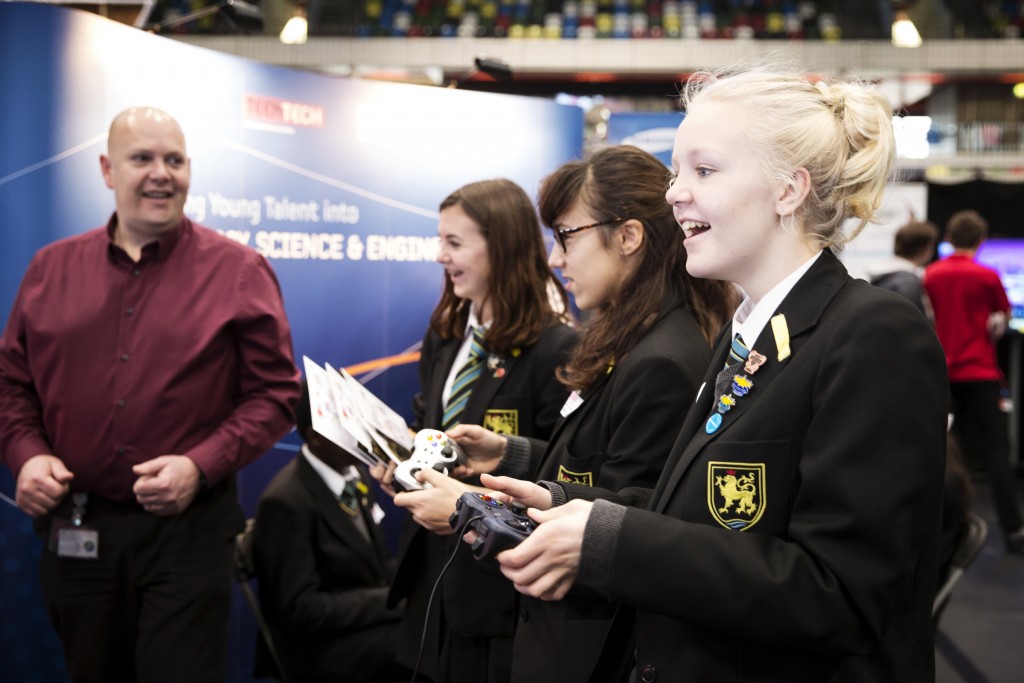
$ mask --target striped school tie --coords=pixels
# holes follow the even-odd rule
[[[714,416],[716,412],[721,412],[718,408],[723,395],[730,392],[732,384],[739,370],[736,366],[744,362],[749,354],[749,350],[743,341],[741,335],[737,333],[732,342],[728,356],[721,371],[716,375],[714,402],[711,409],[711,415]],[[716,425],[709,433],[709,434],[718,429]]]
[[[485,329],[481,326],[472,328],[472,342],[468,359],[456,375],[442,419],[442,431],[446,431],[452,427],[460,423],[460,419],[476,381],[482,371],[487,352],[483,342]]]
[[[351,516],[356,516],[360,513],[361,505],[360,507],[359,493],[356,484],[350,480],[346,480],[342,493],[339,496],[339,502],[342,509]]]
[[[729,352],[729,356],[724,367],[728,367],[737,363],[740,363],[746,360],[749,354],[749,349],[744,343],[741,335],[737,333],[732,342]]]

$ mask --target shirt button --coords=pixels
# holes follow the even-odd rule
[[[128,307],[126,311],[127,315],[132,316],[130,315],[134,315],[135,311],[135,307]]]
[[[126,453],[126,449],[123,447],[119,447],[116,451],[117,455],[122,456]]]
[[[519,615],[519,622],[525,623],[529,621],[529,616],[527,610],[524,608],[520,608]]]
[[[117,401],[117,407],[122,408],[126,407],[126,401],[123,399],[121,399]]]
[[[128,361],[130,357],[129,354],[125,353],[121,355],[120,359],[123,361]]]
[[[137,276],[141,275],[141,270],[139,269],[133,269],[131,274],[134,276]]]
[[[644,683],[654,683],[657,679],[657,673],[656,669],[653,665],[647,664],[641,667],[640,674],[640,680]]]

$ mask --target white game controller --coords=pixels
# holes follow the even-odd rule
[[[416,473],[423,469],[433,469],[446,475],[458,464],[466,462],[464,453],[459,445],[442,432],[434,429],[426,429],[418,431],[414,438],[411,456],[397,466],[394,473],[395,489],[402,491],[412,491],[421,490],[431,485],[419,482],[415,477]]]

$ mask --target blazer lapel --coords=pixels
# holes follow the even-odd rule
[[[301,454],[299,460],[299,476],[311,494],[314,503],[319,513],[323,517],[328,528],[337,535],[342,542],[367,563],[383,571],[372,541],[372,530],[370,539],[366,538],[356,526],[356,521],[340,508],[338,499]]]
[[[672,491],[685,470],[685,466],[679,466],[682,456],[689,452],[689,445],[703,427],[712,405],[716,398],[714,385],[716,376],[725,363],[731,343],[730,334],[731,324],[727,324],[721,332],[699,395],[688,411],[679,435],[653,494],[651,508],[657,511],[663,510],[664,506],[662,495],[665,490]]]
[[[849,277],[844,267],[831,252],[825,251],[793,288],[773,314],[772,318],[783,315],[789,338],[789,355],[781,359],[773,324],[769,322],[750,349],[765,356],[766,360],[755,373],[745,373],[742,365],[736,365],[733,374],[745,374],[753,384],[746,396],[738,397],[734,406],[722,415],[721,425],[709,434],[706,426],[710,417],[717,412],[714,382],[719,373],[714,368],[721,368],[725,361],[731,341],[727,332],[722,335],[700,399],[692,408],[687,417],[682,434],[689,438],[685,443],[681,437],[674,450],[680,453],[667,478],[662,478],[666,485],[656,487],[653,509],[662,512],[676,486],[697,454],[710,442],[721,438],[742,420],[768,388],[784,371],[789,360],[796,355],[806,335],[817,323],[828,304]]]
[[[511,375],[519,361],[522,354],[502,356],[495,354],[488,354],[484,367],[470,395],[461,422],[468,424],[482,424],[485,417],[486,410],[501,387],[507,377]]]
[[[755,403],[775,377],[782,371],[785,361],[778,361],[778,354],[772,329],[770,323],[750,348],[752,353],[756,352],[765,356],[767,360],[755,373],[745,372],[744,364],[738,363],[721,372],[726,384],[725,390],[728,394],[736,377],[746,377],[752,385],[745,396],[736,396],[736,402],[727,412],[719,413],[716,401],[717,395],[710,397],[713,403],[703,411],[701,425],[694,435],[691,443],[698,449],[710,441],[719,438],[737,424]],[[720,427],[708,433],[708,421],[713,415],[720,415],[721,419]]]
[[[600,377],[593,385],[582,394],[583,403],[577,407],[575,411],[564,417],[560,417],[547,440],[548,445],[541,458],[537,472],[543,471],[546,464],[554,455],[553,449],[549,448],[551,444],[558,442],[561,434],[565,431],[571,429],[575,430],[582,422],[582,418],[595,404],[592,398],[599,394],[602,388],[610,379],[612,372],[608,372]],[[563,440],[567,444],[571,443],[571,438]]]
[[[382,575],[388,564],[388,553],[382,533],[376,522],[373,518],[372,511],[376,503],[373,493],[373,483],[367,473],[359,468],[361,480],[368,489],[368,507],[363,510],[363,515],[377,558]]]
[[[552,444],[559,440],[560,434],[569,429],[577,429],[583,421],[582,416],[588,413],[596,403],[593,398],[599,394],[603,388],[610,380],[614,372],[614,365],[609,370],[599,377],[592,386],[586,389],[581,396],[583,402],[569,416],[561,417],[556,423],[551,434],[548,439],[548,444]],[[651,330],[677,308],[683,307],[682,303],[670,298],[666,300],[661,313],[652,325]],[[551,449],[547,448],[544,453],[538,471],[542,471],[546,463],[553,455]],[[571,442],[571,438],[563,440],[567,444]]]
[[[456,356],[462,344],[462,340],[452,339],[439,348],[434,357],[433,364],[430,374],[432,384],[429,388],[430,396],[435,399],[428,402],[430,409],[428,413],[424,415],[424,425],[441,425],[444,408],[443,391]]]

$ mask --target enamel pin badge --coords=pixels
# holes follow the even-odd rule
[[[722,426],[725,414],[737,405],[738,400],[748,395],[754,387],[753,375],[767,362],[767,357],[752,348],[743,364],[743,371],[733,375],[729,390],[724,392],[715,403],[715,410],[705,423],[705,430],[708,435],[713,434]]]

